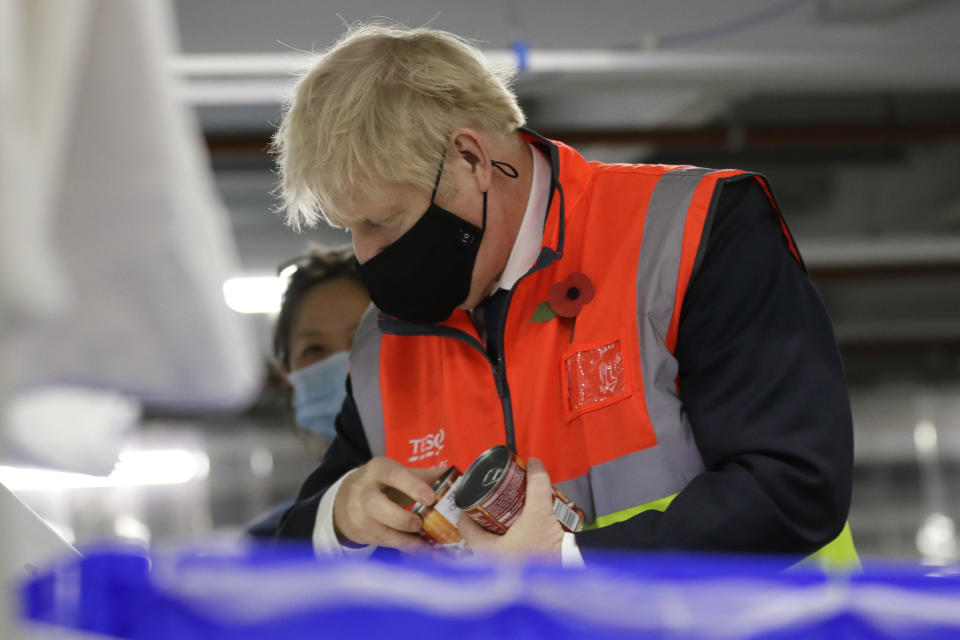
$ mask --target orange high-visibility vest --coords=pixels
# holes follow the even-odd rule
[[[717,171],[687,166],[604,164],[586,161],[572,148],[524,134],[549,155],[553,171],[550,202],[539,260],[510,293],[504,330],[503,362],[491,361],[468,313],[457,309],[446,322],[435,325],[413,324],[369,310],[357,332],[350,361],[353,393],[371,451],[414,467],[457,465],[463,471],[483,450],[505,443],[523,458],[536,457],[544,462],[554,483],[585,511],[586,521],[598,527],[617,522],[648,508],[663,509],[704,467],[676,387],[678,365],[675,354],[680,311],[688,285],[698,266],[721,183],[744,179],[756,179],[774,202],[764,177],[735,170]],[[588,275],[596,294],[573,319],[557,317],[540,323],[533,316],[552,286],[576,271]],[[796,259],[801,260],[782,218],[783,232]]]

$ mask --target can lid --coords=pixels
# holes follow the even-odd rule
[[[470,509],[481,503],[499,486],[499,482],[511,461],[511,451],[504,445],[499,445],[487,450],[474,461],[463,475],[463,479],[455,497],[455,505],[461,509]],[[500,470],[499,474],[489,474],[494,470]]]
[[[431,486],[435,493],[439,490],[450,477],[455,473],[459,474],[459,471],[456,466],[451,466],[442,473],[438,478],[434,480]],[[412,512],[419,515],[428,507],[436,502],[436,494],[433,503],[427,504],[420,502],[415,502],[411,509]]]
[[[452,474],[459,472],[456,466],[451,466],[432,483],[432,488],[435,492],[444,485],[444,484]]]

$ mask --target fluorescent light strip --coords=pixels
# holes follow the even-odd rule
[[[280,309],[283,287],[283,281],[280,277],[238,277],[227,280],[223,285],[223,292],[226,303],[234,311],[251,314],[258,313],[277,313]]]
[[[115,470],[108,476],[98,476],[45,469],[0,466],[0,482],[12,491],[55,491],[72,489],[166,485],[182,484],[205,478],[209,475],[209,458],[205,452],[180,449],[161,449],[157,450],[136,450],[121,452]]]

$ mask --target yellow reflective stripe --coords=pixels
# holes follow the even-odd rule
[[[848,522],[839,535],[832,541],[791,568],[802,567],[819,567],[825,570],[840,571],[861,571],[862,567],[855,546]],[[643,512],[650,510],[665,511],[678,493],[669,496],[610,514],[598,517],[595,521],[584,527],[585,530],[596,529],[625,521]]]
[[[594,522],[583,528],[587,530],[600,528],[627,520],[645,511],[651,510],[664,511],[678,494],[675,494],[662,498],[637,506],[626,509],[610,514],[598,517]]]
[[[839,535],[832,541],[791,568],[802,567],[818,567],[825,570],[857,572],[863,570],[857,553],[850,528],[848,522]]]

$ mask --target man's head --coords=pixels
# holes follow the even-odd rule
[[[487,231],[479,248],[468,298],[459,306],[471,307],[484,297],[505,263],[521,220],[529,183],[530,154],[515,132],[525,121],[514,94],[507,88],[504,77],[488,67],[477,50],[455,36],[441,31],[368,25],[354,28],[316,61],[301,79],[275,138],[288,223],[295,228],[315,226],[321,216],[333,225],[351,230],[358,260],[362,265],[399,239],[419,221],[430,205],[435,182],[440,177],[435,203],[478,228],[482,225],[484,193],[488,201]],[[494,160],[507,162],[521,170],[520,180],[510,180],[491,166]]]

